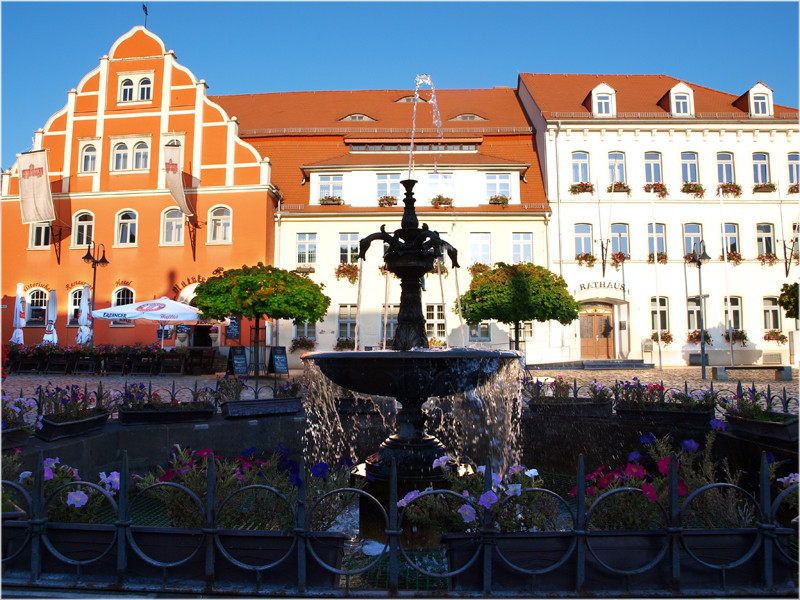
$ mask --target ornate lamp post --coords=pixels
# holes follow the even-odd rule
[[[693,249],[692,258],[688,261],[698,267],[698,279],[700,304],[699,323],[700,335],[701,357],[701,369],[702,379],[705,380],[706,376],[705,339],[704,318],[703,320],[704,308],[704,299],[702,289],[702,283],[701,266],[709,261],[711,257],[706,253],[705,245],[703,241],[696,242]]]
[[[109,263],[105,256],[105,248],[103,244],[97,245],[95,244],[94,240],[90,240],[89,244],[87,248],[87,252],[82,258],[84,262],[91,265],[93,272],[91,305],[90,310],[94,311],[95,305],[95,296],[96,274],[97,266],[106,267]],[[92,336],[91,341],[91,345],[94,346],[94,319],[92,319],[91,324]],[[98,259],[97,257],[100,249],[102,249],[102,256]]]

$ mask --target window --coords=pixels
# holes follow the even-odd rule
[[[478,263],[491,264],[491,233],[470,233],[469,236],[470,260],[470,264],[478,262]]]
[[[469,342],[487,342],[491,341],[490,330],[490,323],[485,321],[473,325],[469,325]]]
[[[646,183],[658,183],[662,182],[661,155],[657,152],[645,152],[645,179]]]
[[[116,240],[118,245],[136,245],[137,223],[138,219],[136,213],[132,211],[123,211],[117,214],[117,221],[116,225],[117,233]]]
[[[96,148],[92,145],[88,145],[83,148],[82,152],[81,169],[82,172],[96,172]]]
[[[757,251],[759,255],[770,253],[775,253],[774,228],[772,224],[760,223],[757,226]]]
[[[40,222],[30,224],[30,233],[29,248],[34,249],[39,249],[48,248],[50,244],[51,230],[50,222]]]
[[[429,193],[431,198],[440,195],[447,197],[452,197],[453,189],[453,177],[452,173],[428,173],[428,183]]]
[[[342,197],[343,181],[343,175],[320,175],[319,192],[319,198],[322,199],[331,196]]]
[[[765,153],[753,153],[753,168],[754,178],[753,180],[755,184],[765,183],[769,183],[770,179],[768,155]]]
[[[659,325],[661,331],[669,331],[668,306],[668,299],[665,297],[651,297],[651,330],[655,332],[659,330]]]
[[[26,322],[26,326],[45,326],[47,315],[48,292],[41,288],[36,288],[29,291],[27,295],[27,304],[28,308]]]
[[[626,181],[625,174],[625,168],[624,153],[620,152],[611,152],[608,154],[609,168],[609,178],[610,182],[621,183]]]
[[[758,116],[769,116],[769,104],[768,97],[763,94],[755,94],[753,100],[754,114]]]
[[[675,115],[690,115],[691,113],[690,109],[689,96],[686,94],[675,94]]]
[[[388,173],[386,174],[377,174],[377,197],[379,198],[385,196],[393,196],[397,198],[401,198],[400,173]]]
[[[232,221],[231,210],[226,207],[218,207],[210,210],[209,225],[209,243],[230,243],[232,239]]]
[[[74,216],[73,233],[73,237],[72,244],[75,246],[87,246],[93,238],[93,228],[94,218],[92,214],[87,212],[79,212]]]
[[[763,300],[764,324],[764,330],[780,330],[781,328],[780,313],[778,301],[778,297],[765,297]]]
[[[341,121],[374,121],[376,120],[371,118],[366,115],[359,113],[355,113],[347,116],[341,119]]]
[[[313,322],[304,321],[304,322],[295,325],[295,337],[304,337],[311,340],[316,340],[316,324]]]
[[[112,297],[112,306],[120,306],[133,303],[135,300],[135,295],[133,290],[128,287],[120,287],[113,292]],[[133,322],[129,320],[119,320],[117,321],[111,321],[110,326],[134,326]]]
[[[616,223],[611,225],[611,243],[612,253],[622,252],[626,257],[630,257],[629,246],[629,228],[627,224]]]
[[[146,101],[150,100],[151,96],[151,80],[148,78],[143,78],[139,83],[139,92],[138,99],[141,101]]]
[[[394,338],[398,320],[399,308],[399,304],[391,304],[387,306],[383,305],[381,312],[380,337],[381,341],[386,340],[387,345],[391,343]]]
[[[487,199],[497,195],[502,195],[509,198],[511,197],[510,184],[510,174],[486,174],[486,197]]]
[[[78,319],[82,294],[82,286],[71,291],[69,295],[68,314],[68,325],[74,326],[78,324]]]
[[[699,179],[698,175],[699,171],[697,154],[692,152],[681,153],[681,167],[682,183],[698,183]]]
[[[729,318],[728,303],[728,299],[727,295],[724,299],[725,310],[724,308],[724,317],[725,321],[724,326],[727,331],[729,324],[729,319],[733,320],[730,326],[734,329],[741,329],[742,320],[741,317],[742,313],[741,308],[741,297],[730,296],[730,304],[732,308],[730,317]]]
[[[789,184],[796,184],[800,183],[800,154],[796,153],[790,153],[788,156],[789,180]]]
[[[512,233],[512,263],[529,263],[533,262],[532,233]]]
[[[353,304],[343,304],[339,306],[338,329],[338,337],[343,338],[354,338],[357,312],[357,305]]]
[[[722,245],[726,252],[739,252],[738,237],[738,225],[730,223],[725,223],[722,228]]]
[[[359,242],[357,233],[340,233],[339,237],[340,254],[339,263],[357,263],[357,259],[359,251]]]
[[[687,299],[687,326],[689,331],[699,330],[701,322],[700,317],[701,306],[699,298],[695,297]]]
[[[452,121],[480,121],[487,120],[473,113],[465,113],[457,116],[449,120]]]
[[[121,85],[121,91],[120,98],[122,102],[128,102],[133,101],[134,87],[133,81],[129,79],[124,79]]]
[[[688,223],[683,226],[684,251],[684,255],[693,253],[697,244],[702,240],[702,227],[700,224]]]
[[[429,338],[433,337],[444,341],[446,337],[446,329],[444,308],[444,304],[426,304],[426,334]]]
[[[589,156],[587,152],[572,152],[572,183],[584,183],[589,182]]]
[[[114,146],[113,158],[114,170],[118,171],[121,170],[126,170],[128,167],[128,149],[127,144],[121,143]]]
[[[732,153],[722,152],[717,154],[718,183],[730,183],[734,182],[734,172],[733,157]]]
[[[611,96],[607,94],[598,94],[597,97],[597,114],[599,115],[610,116],[612,113],[611,100]]]
[[[648,226],[648,253],[654,253],[654,242],[657,249],[656,252],[666,252],[665,225],[656,223],[656,232],[654,237],[653,232],[653,225],[651,222]]]
[[[183,245],[184,215],[179,209],[170,209],[162,213],[162,244]]]
[[[297,266],[313,266],[316,262],[316,233],[298,233],[296,238],[297,258]]]
[[[147,169],[148,167],[149,152],[147,144],[143,142],[138,142],[134,147],[134,162],[133,169]]]
[[[592,226],[591,224],[579,224],[574,225],[575,237],[575,252],[576,256],[582,254],[587,253],[591,254],[593,245]]]

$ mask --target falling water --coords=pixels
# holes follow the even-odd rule
[[[438,137],[442,137],[442,124],[435,92],[435,88],[429,75],[426,74],[416,75],[415,81],[414,104],[412,118],[412,128],[409,155],[409,162],[408,175],[409,179],[413,179],[413,160],[414,144],[416,125],[416,118],[417,106],[420,98],[419,93],[420,85],[424,83],[430,86],[431,90],[431,98],[430,103],[433,108],[433,121],[437,128],[438,133]]]

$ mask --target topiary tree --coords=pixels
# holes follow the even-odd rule
[[[522,321],[534,320],[542,322],[556,320],[565,325],[577,319],[580,305],[569,293],[564,279],[545,268],[531,263],[520,263],[511,265],[503,263],[496,263],[493,269],[474,275],[469,289],[460,299],[462,313],[466,321],[472,325],[484,320],[493,319],[514,327],[515,349],[519,350],[520,330]]]
[[[788,318],[798,319],[798,304],[799,300],[798,293],[798,283],[797,282],[790,284],[782,284],[781,293],[778,299],[778,303],[785,311],[785,316]]]
[[[243,266],[238,269],[215,269],[211,277],[198,284],[192,304],[202,311],[205,316],[215,319],[223,319],[228,316],[254,319],[257,333],[261,317],[273,319],[292,319],[295,323],[322,321],[331,302],[330,298],[322,293],[323,286],[314,282],[306,275],[288,271],[271,266],[266,266],[259,262],[256,266]],[[258,359],[254,376],[258,377]],[[260,341],[256,338],[256,348]]]

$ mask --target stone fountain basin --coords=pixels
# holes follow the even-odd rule
[[[515,351],[470,349],[422,350],[407,351],[367,351],[315,352],[302,355],[302,359],[314,362],[328,378],[341,387],[363,394],[386,396],[398,398],[427,398],[433,396],[445,396],[471,390],[484,382],[509,361],[519,360],[519,355]]]

